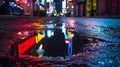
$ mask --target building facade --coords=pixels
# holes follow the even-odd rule
[[[100,0],[102,1],[97,0],[97,12],[96,10],[97,15],[102,15],[113,16],[120,15],[120,8],[119,3],[120,5],[120,0]]]
[[[73,0],[74,4],[75,5],[73,6],[77,8],[74,8],[74,15],[77,17],[86,16],[90,17],[88,16],[117,16],[118,15],[119,17],[120,13],[120,8],[119,3],[120,5],[120,0]]]

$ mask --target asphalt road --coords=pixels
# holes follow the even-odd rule
[[[72,59],[75,59],[67,63],[69,64],[73,63],[78,64],[82,63],[81,59],[85,59],[84,63],[89,65],[90,66],[104,67],[107,66],[119,67],[120,65],[120,57],[119,53],[120,49],[119,50],[120,42],[120,36],[119,38],[120,32],[120,19],[118,18],[85,18],[64,18],[66,17],[57,18],[57,21],[56,18],[49,18],[41,17],[43,18],[35,17],[9,17],[9,20],[7,16],[5,20],[5,18],[0,20],[0,52],[2,53],[1,55],[9,53],[6,51],[8,51],[9,45],[15,42],[19,37],[18,33],[20,32],[24,32],[28,31],[30,34],[28,35],[30,35],[35,31],[37,30],[44,31],[45,27],[44,26],[47,21],[55,21],[55,23],[65,23],[66,25],[66,27],[70,27],[74,29],[78,34],[78,35],[92,38],[96,38],[104,41],[97,43],[89,43],[93,45],[99,44],[98,45],[98,50],[96,51],[90,51],[86,49],[85,52],[81,53],[80,53],[73,55]],[[82,57],[84,58],[81,58]]]

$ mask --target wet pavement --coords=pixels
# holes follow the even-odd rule
[[[1,55],[6,55],[8,54],[9,56],[9,52],[7,48],[9,48],[8,44],[9,45],[14,44],[21,36],[21,32],[24,32],[24,37],[27,37],[31,35],[36,31],[37,32],[42,32],[45,36],[44,41],[39,43],[40,44],[47,45],[47,46],[43,48],[46,50],[44,60],[48,60],[48,59],[53,61],[54,62],[50,63],[50,66],[55,66],[60,67],[73,66],[79,67],[83,65],[85,67],[119,67],[120,65],[120,54],[119,56],[120,50],[120,27],[120,19],[118,18],[69,18],[62,17],[58,18],[54,18],[50,19],[46,18],[24,18],[5,20],[1,20],[0,23],[0,43],[1,48],[0,50]],[[74,35],[74,37],[72,39],[73,50],[73,54],[69,60],[64,58],[61,59],[59,56],[66,56],[68,51],[67,52],[67,47],[69,46],[65,46],[63,45],[68,45],[64,42],[65,36],[64,32],[66,31],[62,32],[62,28],[67,30],[73,33]],[[66,64],[60,63],[61,64],[53,63],[57,61],[55,60],[64,60],[66,61],[61,61],[59,62],[63,62]],[[39,56],[35,53],[33,53],[33,56]],[[48,34],[43,33],[45,32],[46,30]],[[37,48],[36,47],[34,51],[36,51]],[[64,25],[66,26],[61,26]],[[50,57],[45,57],[48,56]],[[50,62],[52,61],[47,61]],[[28,33],[29,31],[29,35]],[[32,54],[31,52],[30,54]],[[67,34],[68,36],[68,33]],[[50,34],[52,35],[49,35]],[[54,56],[56,57],[53,57]]]
[[[80,54],[76,54],[74,58],[73,56],[73,59],[79,59],[80,56],[81,58],[81,56],[88,59],[86,60],[89,61],[89,62],[87,62],[85,63],[89,65],[89,63],[90,62],[91,62],[90,67],[106,67],[104,66],[109,67],[118,67],[120,66],[119,62],[120,64],[120,54],[119,56],[120,50],[119,48],[120,44],[120,36],[119,38],[120,30],[120,23],[119,25],[120,21],[119,23],[120,19],[118,18],[86,18],[88,19],[84,18],[67,18],[70,19],[70,20],[68,20],[68,24],[70,21],[70,24],[72,20],[72,22],[77,22],[76,26],[75,24],[76,28],[75,30],[83,36],[90,37],[91,39],[91,37],[101,41],[97,43],[92,43],[90,44],[94,47],[96,45],[98,46],[94,48],[98,49],[96,50],[98,51],[92,51],[92,52],[87,48],[88,51],[81,54],[80,52]],[[74,62],[74,61],[79,64],[81,63],[80,61],[82,60],[75,60],[71,62],[75,63]],[[97,65],[101,65],[99,66],[91,66],[92,64]]]

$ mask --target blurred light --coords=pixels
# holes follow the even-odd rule
[[[20,0],[15,0],[18,2]]]
[[[49,23],[53,23],[53,21],[48,21]]]
[[[96,8],[97,0],[93,0],[93,9],[96,10]]]
[[[10,5],[14,5],[14,2],[10,2]]]
[[[26,4],[27,4],[27,0],[21,0]]]
[[[71,37],[74,37],[74,34],[71,34]]]
[[[65,39],[68,39],[68,37],[66,33],[64,35]]]
[[[51,32],[52,37],[54,34],[54,32]]]
[[[62,23],[62,27],[60,28],[62,28],[62,32],[65,33],[66,33],[65,23]]]
[[[54,28],[54,24],[46,24],[45,26],[48,28]]]
[[[73,1],[71,0],[66,0],[69,1]]]
[[[47,3],[47,8],[50,8],[50,2]]]
[[[59,14],[56,15],[59,16]]]
[[[75,53],[73,56],[72,54],[72,57],[76,57]]]
[[[67,5],[67,10],[69,8]]]
[[[13,4],[14,4],[14,2],[10,2]]]
[[[57,16],[57,14],[54,14],[54,16]]]
[[[67,12],[65,8],[63,8],[62,11],[64,13],[66,13]]]
[[[50,14],[49,10],[48,12],[47,10],[47,14]]]
[[[70,43],[69,41],[68,48],[68,56],[71,57],[72,55],[72,42],[69,38]]]
[[[61,17],[63,14],[61,11],[60,13]]]
[[[20,6],[16,6],[19,8],[20,8]]]
[[[42,49],[43,47],[42,43],[39,47],[39,49]]]
[[[91,7],[92,5],[91,1],[87,0],[86,3],[86,11],[91,11]]]
[[[43,10],[44,12],[45,8],[40,6],[40,10]]]
[[[74,8],[74,6],[70,7],[73,8]]]
[[[14,6],[17,6],[15,3]]]
[[[52,31],[51,30],[47,30],[47,37],[51,37],[52,35]]]
[[[69,38],[68,37],[66,33],[66,27],[65,29],[66,25],[65,23],[62,23],[62,28],[61,26],[62,30],[62,31],[64,34],[65,39]]]
[[[70,39],[75,35],[70,32],[66,32],[68,33],[68,38],[70,38]]]
[[[39,33],[35,36],[36,43],[39,43],[40,42],[43,37],[44,39],[44,35]]]
[[[109,63],[113,63],[113,61],[111,60],[109,60]]]
[[[50,0],[47,0],[47,2],[50,2]]]
[[[71,40],[67,39],[66,38],[65,43],[69,44],[67,43],[70,43],[70,41]]]
[[[27,4],[27,6],[30,6],[30,4]]]
[[[98,61],[98,63],[103,65],[106,64],[102,61]]]
[[[18,35],[22,35],[22,32],[18,32]]]
[[[57,24],[54,24],[55,27]]]
[[[25,36],[28,36],[29,34],[28,30],[27,32],[26,30],[24,33]]]
[[[66,8],[66,0],[65,0],[63,1],[62,2],[62,8]]]
[[[71,12],[72,15],[74,12]]]
[[[25,39],[27,37],[22,36],[24,37],[19,38],[21,39]]]
[[[27,4],[27,1],[25,1],[25,4]]]
[[[22,9],[24,8],[20,7],[21,10],[24,10]]]
[[[39,48],[40,49],[36,49],[38,50],[36,51],[40,57],[42,57],[45,51],[46,50],[42,49],[43,47],[42,43]]]
[[[72,5],[73,4],[72,1],[67,2],[68,5]]]

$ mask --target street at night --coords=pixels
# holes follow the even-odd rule
[[[44,35],[44,38],[37,44],[33,47],[29,49],[28,53],[25,53],[18,58],[18,59],[22,57],[23,59],[31,57],[30,58],[32,59],[30,61],[34,63],[34,64],[31,65],[37,64],[35,65],[39,64],[37,61],[41,61],[41,62],[46,64],[47,63],[49,62],[50,66],[55,66],[53,65],[62,66],[69,66],[73,65],[78,66],[80,65],[94,67],[115,66],[120,65],[119,63],[120,61],[119,60],[120,54],[119,56],[120,36],[119,38],[120,31],[120,27],[119,29],[120,24],[119,23],[120,19],[118,18],[68,18],[64,17],[54,18],[47,18],[25,17],[18,17],[20,18],[15,18],[11,20],[12,19],[2,20],[0,22],[0,32],[1,41],[0,39],[1,46],[1,50],[0,48],[1,54],[1,55],[6,56],[7,54],[7,56],[11,55],[11,48],[9,48],[13,45],[18,45],[19,41],[24,41],[28,37],[33,35],[36,33],[40,33]],[[43,47],[43,48],[45,51],[43,58],[40,60],[39,55],[37,52],[37,50],[42,43]],[[72,38],[72,55],[69,55],[69,52],[68,45],[70,45],[68,41],[68,43],[64,40],[68,40],[68,38]],[[73,36],[71,37],[69,37],[68,32],[72,32]],[[31,63],[27,61],[27,60],[23,62],[28,62],[28,66]],[[35,59],[33,58],[37,57],[38,55],[38,58],[35,62]],[[56,59],[60,61],[57,63]],[[14,52],[18,51],[17,50],[16,48]],[[17,58],[16,56],[16,59],[18,62]]]
[[[0,0],[0,67],[120,67],[120,5],[120,0]]]

